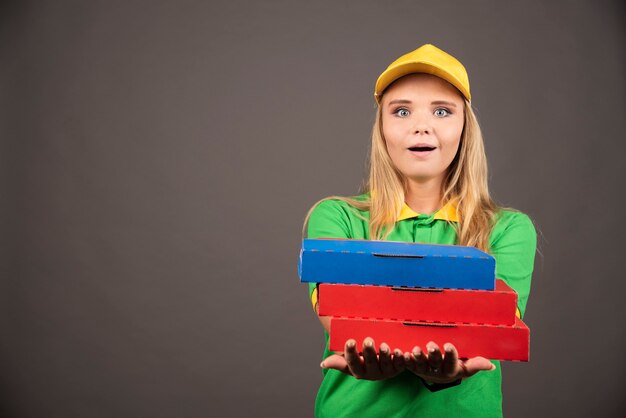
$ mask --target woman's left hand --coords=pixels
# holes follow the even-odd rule
[[[406,369],[412,372],[428,382],[441,384],[450,383],[462,378],[466,378],[472,376],[480,371],[490,371],[496,368],[489,360],[483,357],[478,357],[462,360],[458,358],[458,353],[455,347],[450,343],[444,344],[444,353],[441,352],[437,344],[431,341],[426,346],[426,352],[423,352],[420,348],[416,346],[411,353],[404,353]]]

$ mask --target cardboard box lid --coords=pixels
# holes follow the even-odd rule
[[[428,321],[433,322],[514,325],[516,316],[517,294],[503,280],[497,279],[494,291],[481,290],[433,289],[383,286],[330,284],[325,283],[319,284],[318,301],[319,316],[349,317],[409,321]]]
[[[405,352],[411,352],[414,346],[419,346],[424,350],[427,343],[433,341],[438,344],[440,348],[447,342],[454,344],[461,358],[468,358],[481,356],[494,360],[529,361],[530,329],[518,318],[513,326],[462,324],[443,324],[347,318],[331,318],[329,349],[333,351],[343,351],[345,342],[351,338],[355,339],[359,348],[366,337],[373,338],[377,348],[383,342],[387,343],[392,350],[399,349]]]
[[[298,267],[298,271],[302,282],[384,285],[399,286],[493,290],[495,286],[495,260],[492,256],[473,247],[382,241],[334,239],[305,239],[302,244]]]

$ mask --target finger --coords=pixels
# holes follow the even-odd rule
[[[403,353],[405,369],[409,369],[410,371],[411,363],[413,362],[411,353],[407,352],[405,352]]]
[[[414,347],[412,354],[414,358],[415,366],[415,372],[418,374],[426,374],[429,368],[427,358],[420,348],[421,347]]]
[[[397,348],[394,350],[394,354],[392,362],[394,369],[398,372],[405,370],[405,364],[404,357],[402,351]]]
[[[414,347],[411,353],[404,353],[405,359],[405,368],[410,371],[415,373],[416,371],[416,363],[415,359],[414,354],[418,347]],[[408,354],[408,360],[407,358],[407,354]]]
[[[377,375],[381,373],[375,348],[373,338],[367,337],[363,342],[363,355],[365,368],[365,372],[369,375]]]
[[[391,359],[390,350],[389,346],[383,342],[380,346],[379,356],[380,368],[382,373],[386,375],[393,374],[394,370]]]
[[[329,369],[335,369],[347,374],[352,375],[347,363],[345,357],[340,355],[334,354],[324,359],[320,365],[322,368]]]
[[[475,357],[464,361],[466,362],[461,362],[461,366],[463,369],[464,377],[469,377],[475,374],[480,371],[491,371],[496,369],[496,366],[492,362],[487,359],[483,357]]]
[[[444,357],[442,365],[442,374],[447,376],[451,376],[455,375],[459,372],[458,367],[458,353],[455,347],[450,343],[446,343],[444,346]]]
[[[435,374],[439,374],[441,371],[442,360],[442,356],[438,345],[431,341],[427,344],[428,356],[428,362],[430,369],[431,373]]]
[[[346,342],[345,347],[345,358],[350,371],[352,375],[357,376],[361,376],[364,372],[364,366],[362,360],[357,351],[356,346],[356,340],[351,339]]]

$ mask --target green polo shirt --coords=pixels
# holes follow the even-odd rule
[[[366,417],[478,417],[502,417],[501,369],[499,362],[495,361],[496,371],[481,372],[463,381],[460,385],[436,392],[426,389],[420,379],[409,371],[405,371],[393,378],[380,381],[359,380],[333,369],[325,369],[315,405],[315,416],[319,418]],[[496,276],[502,279],[518,293],[518,307],[523,317],[529,293],[536,246],[536,234],[532,221],[524,213],[508,210],[500,210],[490,237],[491,254],[496,258]],[[439,244],[457,244],[457,237],[453,227],[449,222],[458,220],[455,207],[449,204],[432,214],[416,214],[406,204],[394,228],[386,239],[391,241],[416,242]],[[357,210],[343,201],[335,200],[326,200],[317,205],[310,216],[308,227],[308,238],[331,238],[370,239],[368,227],[369,212]],[[323,359],[331,354],[328,348],[328,334],[324,331],[326,342]],[[316,298],[315,283],[309,286],[310,296]],[[367,195],[360,195],[357,199],[365,199]],[[377,346],[383,341],[376,341]],[[357,213],[366,219],[361,219]]]

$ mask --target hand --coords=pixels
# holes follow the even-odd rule
[[[401,350],[395,349],[392,357],[389,346],[385,343],[381,343],[379,353],[377,356],[374,340],[368,337],[363,341],[363,356],[360,356],[356,348],[356,342],[353,338],[346,341],[344,354],[335,354],[328,357],[321,363],[321,367],[329,369],[335,369],[353,376],[357,379],[372,380],[378,380],[387,379],[395,376],[405,369],[405,357]]]
[[[427,353],[424,353],[420,348],[416,346],[411,353],[404,353],[406,369],[412,372],[428,382],[435,383],[449,383],[462,378],[466,378],[472,376],[480,371],[486,371],[495,370],[496,367],[487,359],[483,357],[476,357],[464,360],[459,359],[457,349],[450,343],[444,344],[444,354],[443,356],[437,344],[431,341],[426,345]]]

